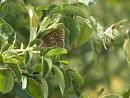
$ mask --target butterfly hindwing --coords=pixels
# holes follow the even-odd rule
[[[60,28],[56,29],[48,33],[47,35],[43,36],[42,40],[43,40],[42,48],[43,46],[43,48],[50,47],[64,47],[64,36],[65,38],[64,30]]]

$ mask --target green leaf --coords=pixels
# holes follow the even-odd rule
[[[130,50],[129,52],[130,48],[130,40],[128,39],[126,39],[124,43],[124,44],[123,48],[125,53],[127,57],[127,61],[129,65],[130,63]]]
[[[58,6],[52,9],[49,14],[51,15],[59,13],[62,13],[63,9],[63,8],[62,4],[61,6]]]
[[[69,64],[69,61],[65,60],[60,60],[57,62],[67,65]]]
[[[48,5],[41,5],[37,7],[36,6],[36,11],[40,11],[39,10],[41,11],[46,10],[48,9]]]
[[[25,57],[26,55],[25,60],[25,64],[29,64],[31,62],[32,56],[33,55],[32,52],[28,51],[26,51],[26,53]]]
[[[7,2],[2,2],[4,3],[0,4],[0,18],[4,18],[7,13],[8,9],[7,4]]]
[[[32,78],[28,78],[27,89],[28,92],[32,95],[33,95],[34,98],[44,98],[42,96],[42,92],[40,83],[39,83],[33,79]]]
[[[20,83],[21,81],[21,79],[22,75],[20,70],[19,65],[12,64],[8,64],[8,65],[12,70],[15,76],[16,76],[16,80],[17,78]]]
[[[71,46],[73,42],[74,43],[79,33],[79,29],[77,23],[73,18],[66,16],[65,15],[62,19],[65,26],[69,31],[70,32],[68,36],[67,35],[67,40],[68,38],[70,44]]]
[[[0,34],[0,52],[2,50],[2,46],[5,44],[5,40],[3,36],[3,35]]]
[[[5,61],[5,63],[10,64],[18,64],[20,62],[15,58],[6,58]]]
[[[42,34],[48,31],[50,32],[50,30],[52,30],[56,28],[63,27],[63,24],[61,23],[62,15],[58,14],[59,15],[53,15],[52,17],[46,16],[41,23],[38,31],[37,37],[39,38],[40,36],[40,38],[43,37],[44,34]]]
[[[16,32],[17,30],[18,37],[16,38],[18,38],[17,42],[20,43],[22,42],[20,41],[24,42],[28,42],[27,41],[29,38],[29,22],[28,15],[27,11],[23,5],[23,4],[17,1],[15,2],[8,2],[7,4],[8,10],[5,17],[4,18],[7,23],[11,25],[9,26],[12,27]],[[6,33],[15,33],[13,32],[11,31],[13,30],[9,31],[10,30],[9,27],[6,27],[5,30],[9,32]],[[14,36],[9,36],[11,37],[7,39],[10,40],[12,40],[8,43],[12,43]]]
[[[44,98],[48,98],[49,95],[48,90],[48,85],[46,80],[44,79],[42,79],[42,84],[41,89],[43,90],[44,94]]]
[[[4,59],[2,54],[0,52],[0,64],[4,64]]]
[[[75,95],[79,97],[80,97],[81,93],[80,88],[79,90],[79,85],[74,81],[72,81],[72,85],[74,90]]]
[[[25,90],[22,89],[21,85],[15,82],[13,90],[9,93],[11,94],[9,95],[16,96],[19,98],[34,98],[32,95]]]
[[[87,18],[88,16],[87,12],[86,14],[87,11],[84,13],[82,9],[80,8],[80,4],[79,6],[67,6],[63,9],[63,13],[73,15],[80,16],[84,18]],[[86,8],[87,10],[87,5]]]
[[[10,72],[12,71],[0,71],[0,92],[2,92],[4,94],[9,92],[13,89],[14,83],[14,78],[12,73]]]
[[[64,48],[54,48],[56,49],[51,49],[51,50],[47,52],[45,56],[48,57],[55,56],[63,54],[67,54],[67,50]]]
[[[130,89],[129,87],[128,91],[123,93],[123,98],[129,98],[130,94]]]
[[[43,21],[41,23],[38,31],[39,33],[43,32],[49,23],[50,21],[49,22],[49,17],[47,16],[45,17],[44,17]],[[39,35],[39,34],[38,33],[38,35]]]
[[[52,9],[49,14],[51,15],[59,13],[62,13],[72,15],[80,16],[85,18],[89,15],[86,13],[88,11],[84,12],[80,7],[80,5],[78,6],[68,5],[70,6],[66,5],[68,6],[63,5],[59,5],[61,6],[58,6]],[[87,10],[87,7],[86,8]]]
[[[43,64],[45,68],[44,75],[45,77],[48,76],[48,75],[50,72],[52,68],[53,64],[52,65],[52,60],[48,58],[44,58],[44,63]]]
[[[38,26],[39,20],[37,15],[35,11],[34,12],[34,8],[30,5],[29,5],[25,8],[27,8],[29,16],[30,22],[30,42],[35,39]]]
[[[91,16],[89,17],[87,18],[89,19],[86,19],[88,26],[95,31],[96,35],[97,34],[99,38],[102,38],[103,36],[104,29],[101,23],[97,18]]]
[[[81,46],[82,45],[89,40],[92,33],[92,29],[85,23],[84,23],[81,28],[81,30],[77,39],[77,46]]]
[[[46,12],[47,16],[51,11],[51,10],[55,8],[56,7],[58,7],[54,4],[53,4],[49,6]]]
[[[65,79],[63,74],[61,70],[56,66],[54,66],[54,70],[57,78],[58,79],[58,83],[60,88],[61,93],[64,94],[65,86]]]
[[[36,44],[38,47],[40,45],[41,41],[40,39],[33,39],[35,40],[31,41],[30,46],[31,47]]]
[[[43,65],[42,65],[38,63],[38,64],[35,65],[35,71],[33,72],[41,72],[45,69],[43,69]]]
[[[83,79],[80,74],[76,71],[70,69],[68,70],[67,71],[68,76],[70,76],[72,80],[76,82],[78,85],[79,83],[79,87],[83,86],[84,82]]]
[[[39,5],[41,6],[37,6],[36,9],[37,15],[39,16],[39,20],[40,19],[46,16],[46,10],[48,9],[49,5]]]

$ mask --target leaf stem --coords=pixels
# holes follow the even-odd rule
[[[21,49],[9,50],[3,52],[3,54],[10,53],[14,53],[21,52],[30,51],[34,48],[28,48],[24,49]]]
[[[25,51],[31,51],[32,53],[36,53],[37,54],[38,53],[39,55],[40,51],[33,51],[33,48],[27,48],[25,49],[21,49],[9,50],[3,52],[3,54],[10,53],[14,54],[15,53],[20,53],[18,54],[16,55],[18,56],[23,55]],[[15,55],[10,55],[12,56],[8,56],[7,58],[11,58],[17,56]]]

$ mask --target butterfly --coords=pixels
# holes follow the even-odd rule
[[[64,47],[65,43],[64,42],[65,34],[64,33],[64,29],[60,28],[56,28],[58,29],[55,29],[49,32],[49,33],[42,37],[42,41],[43,41],[41,45],[42,48],[55,47]]]

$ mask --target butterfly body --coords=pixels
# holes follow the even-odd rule
[[[64,36],[65,38],[64,30],[60,28],[53,30],[49,32],[49,33],[42,37],[43,43],[42,44],[42,48],[53,47],[64,47]]]

